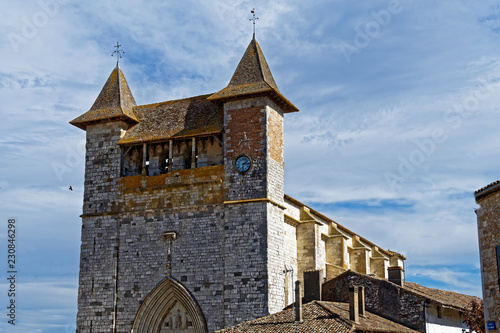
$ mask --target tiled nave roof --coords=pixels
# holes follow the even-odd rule
[[[375,332],[414,333],[418,332],[407,327],[369,312],[367,310],[365,317],[359,317],[359,324],[349,320],[349,304],[336,302],[314,301],[303,305],[303,322],[294,322],[293,318],[293,309],[287,309],[277,313],[246,322],[218,331],[220,333],[264,333],[287,332],[296,333],[325,332],[348,333]]]

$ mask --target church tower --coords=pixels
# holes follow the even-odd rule
[[[86,148],[84,193],[82,223],[82,236],[79,285],[77,326],[81,328],[79,332],[97,332],[103,327],[111,327],[116,320],[116,312],[117,308],[116,297],[118,277],[120,211],[122,202],[118,183],[121,175],[121,149],[117,144],[123,132],[138,123],[133,111],[136,104],[123,73],[117,63],[90,110],[69,123],[86,131]]]
[[[283,270],[284,240],[284,172],[283,149],[283,113],[299,111],[279,91],[260,47],[254,35],[228,86],[207,99],[223,105],[225,135],[224,144],[224,165],[225,169],[224,190],[225,220],[224,235],[225,242],[224,257],[226,276],[224,296],[230,322],[239,322],[279,311],[285,306]],[[248,295],[256,294],[253,301],[249,301]],[[234,293],[231,288],[236,287],[240,292]],[[261,291],[255,294],[255,290]]]
[[[77,326],[77,333],[106,332],[162,333],[183,332],[209,332],[282,310],[290,301],[285,295],[284,197],[283,121],[284,113],[299,111],[279,91],[261,49],[254,36],[227,87],[217,93],[146,105],[137,105],[120,68],[116,65],[91,109],[70,123],[84,130],[87,136]]]
[[[77,327],[77,333],[109,332],[114,333],[210,333],[242,322],[278,312],[294,301],[293,287],[295,280],[303,281],[306,271],[319,280],[333,278],[348,270],[403,281],[404,255],[384,250],[317,211],[284,194],[284,115],[299,110],[280,93],[254,34],[227,87],[215,93],[137,106],[118,63],[89,111],[73,120],[71,124],[86,131],[85,187],[83,205]]]

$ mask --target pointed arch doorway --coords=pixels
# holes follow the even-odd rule
[[[145,299],[137,312],[132,329],[132,333],[203,333],[207,332],[206,322],[202,312],[197,303],[184,286],[172,278],[167,278],[158,284]]]

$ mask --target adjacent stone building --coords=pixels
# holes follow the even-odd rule
[[[412,329],[422,332],[429,332],[456,333],[469,332],[469,329],[463,321],[463,315],[471,301],[480,302],[479,298],[454,292],[425,287],[416,283],[402,280],[383,279],[351,271],[342,274],[324,283],[322,287],[322,300],[336,302],[349,302],[348,288],[354,285],[364,287],[365,308],[373,313],[401,324]]]
[[[83,205],[81,254],[78,301],[77,332],[211,332],[252,319],[278,312],[293,302],[293,284],[296,279],[303,280],[303,271],[320,270],[325,278],[332,278],[348,270],[385,278],[394,273],[403,274],[403,255],[383,249],[284,193],[283,127],[285,115],[299,111],[278,89],[255,36],[251,41],[227,87],[216,93],[147,105],[137,105],[122,71],[117,64],[90,110],[73,120],[71,124],[86,131],[85,185]]]
[[[280,312],[220,330],[218,333],[235,333],[308,332],[361,332],[366,333],[371,332],[387,333],[418,332],[461,333],[471,331],[463,322],[463,314],[471,301],[479,302],[479,298],[448,291],[429,288],[399,279],[386,279],[351,271],[345,272],[338,276],[325,282],[320,279],[321,271],[305,271],[304,276],[304,297],[298,297],[303,284],[297,281],[296,290],[297,298],[295,304]]]
[[[301,321],[293,321],[293,309],[287,309],[275,314],[250,321],[218,331],[217,333],[306,333],[324,332],[345,333],[419,333],[419,331],[414,330],[368,311],[366,312],[356,320],[350,320],[349,303],[313,301],[304,305],[302,310],[303,314]]]
[[[481,206],[476,210],[477,218],[480,254],[482,285],[483,287],[483,298],[485,314],[485,319],[488,332],[500,332],[500,190],[500,181],[497,181],[475,192],[476,202]]]

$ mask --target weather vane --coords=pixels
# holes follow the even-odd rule
[[[255,37],[255,23],[257,19],[258,19],[260,18],[256,17],[255,12],[255,8],[250,12],[253,14],[253,18],[252,18],[248,20],[253,21],[253,33]]]
[[[125,53],[124,51],[120,49],[121,46],[118,41],[116,45],[117,46],[113,46],[117,49],[114,51],[113,52],[111,56],[114,56],[115,52],[117,56],[117,67],[119,63],[119,59],[123,56],[120,55]]]

